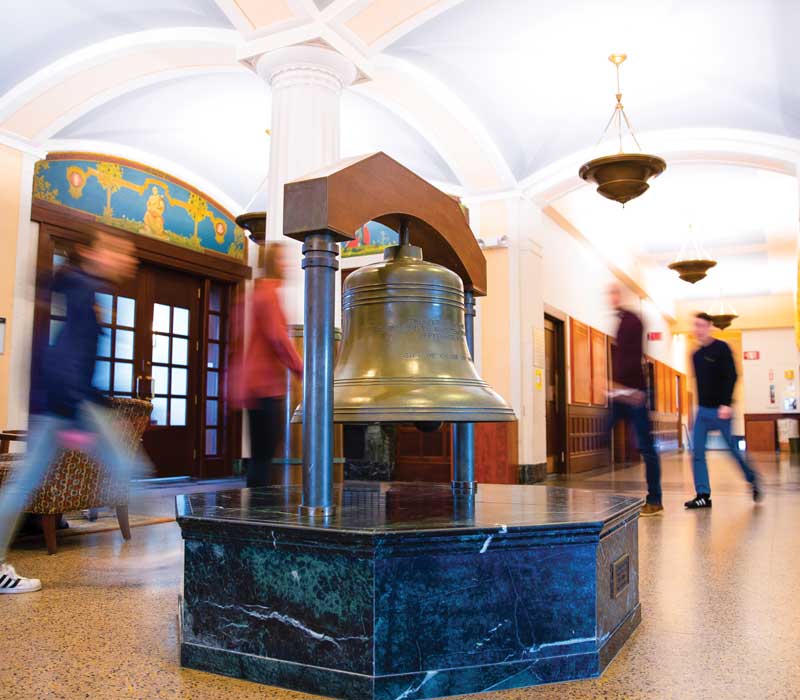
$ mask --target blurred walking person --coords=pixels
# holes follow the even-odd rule
[[[105,233],[96,233],[89,246],[78,246],[79,264],[64,264],[54,275],[50,292],[63,295],[66,311],[64,323],[52,347],[35,347],[32,359],[31,386],[32,393],[30,427],[25,458],[12,469],[8,481],[0,490],[0,594],[33,592],[42,588],[39,579],[21,577],[6,560],[7,551],[22,511],[62,448],[79,448],[90,453],[118,479],[128,482],[139,462],[118,439],[112,413],[102,405],[102,397],[92,386],[98,341],[102,330],[95,307],[96,294],[108,291],[109,285],[133,277],[137,265],[131,242]]]
[[[652,436],[643,366],[643,324],[636,314],[622,306],[622,294],[620,286],[615,283],[608,287],[608,302],[619,318],[615,344],[612,349],[613,386],[610,395],[611,402],[608,433],[610,437],[617,422],[623,420],[632,424],[636,432],[638,447],[645,464],[648,493],[641,516],[651,516],[663,514],[660,459]]]
[[[732,402],[734,387],[738,377],[732,353],[727,343],[712,336],[713,319],[708,313],[697,313],[693,325],[694,334],[701,347],[692,355],[697,386],[698,406],[693,432],[693,473],[696,496],[684,504],[687,509],[712,508],[710,483],[706,455],[706,440],[709,432],[719,431],[728,449],[741,469],[746,480],[751,485],[753,500],[758,503],[762,497],[757,473],[752,469],[739,449],[732,435]]]
[[[248,410],[251,456],[247,463],[246,486],[254,488],[268,485],[270,466],[281,435],[283,424],[283,408],[287,391],[286,368],[301,378],[303,371],[303,362],[288,335],[286,322],[280,299],[280,289],[287,270],[287,257],[285,243],[268,243],[265,250],[263,276],[255,282],[249,314],[248,337],[244,354],[233,361],[231,375],[231,400],[240,407]],[[239,338],[245,333],[240,327]]]

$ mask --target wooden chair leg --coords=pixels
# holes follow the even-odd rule
[[[121,533],[125,540],[131,540],[131,533],[129,519],[129,511],[127,505],[118,505],[116,508],[116,513]]]
[[[45,515],[41,515],[41,521],[44,537],[48,552],[51,555],[55,554],[57,550],[57,540],[56,533],[57,519],[59,516],[55,514],[47,514]]]

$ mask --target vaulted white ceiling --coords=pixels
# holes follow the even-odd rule
[[[626,110],[638,131],[701,127],[741,129],[795,137],[800,135],[800,56],[795,49],[800,22],[800,4],[794,0],[662,0],[656,3],[639,0],[491,0],[467,0],[403,37],[388,48],[387,53],[419,65],[452,88],[487,127],[518,180],[555,161],[596,142],[613,109],[616,87],[613,67],[605,58],[613,52],[626,52],[630,59],[622,66],[622,88]]]
[[[794,46],[800,25],[800,3],[795,0],[604,0],[155,0],[122,3],[92,0],[8,0],[0,56],[0,140],[36,150],[83,148],[116,152],[168,169],[206,189],[236,211],[264,201],[263,188],[268,160],[270,95],[245,60],[272,48],[310,41],[326,43],[355,62],[365,79],[344,93],[342,111],[342,155],[383,150],[432,181],[469,197],[517,190],[552,210],[596,244],[623,245],[654,274],[678,252],[689,223],[720,264],[712,286],[729,294],[786,291],[794,284],[788,272],[797,236],[796,164],[800,157],[800,60]],[[615,50],[629,53],[621,74],[624,103],[645,148],[665,155],[670,167],[645,196],[622,209],[599,197],[575,176],[580,161],[610,149],[610,143],[595,145],[614,105],[614,72],[606,57]],[[674,283],[674,295],[700,295],[701,289]]]

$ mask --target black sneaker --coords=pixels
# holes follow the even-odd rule
[[[684,504],[687,509],[712,508],[712,502],[709,494],[697,494],[694,499],[688,501]]]
[[[752,490],[753,500],[755,503],[759,503],[763,500],[764,496],[763,492],[762,492],[757,484],[754,484]]]

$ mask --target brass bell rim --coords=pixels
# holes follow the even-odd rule
[[[389,303],[419,303],[422,301],[429,302],[433,299],[435,303],[456,308],[460,310],[464,308],[463,293],[460,299],[450,299],[429,294],[427,295],[413,295],[408,294],[401,296],[390,295],[378,296],[374,296],[367,299],[349,299],[343,300],[342,307],[343,310],[351,310],[362,306],[379,305],[385,305]]]
[[[373,378],[365,379],[360,377],[356,378],[336,378],[334,381],[334,391],[337,387],[352,386],[364,386],[373,387],[377,381],[382,385],[392,384],[393,385],[406,385],[420,387],[420,379],[424,380],[426,385],[434,384],[445,385],[468,386],[490,389],[488,383],[482,380],[472,378],[453,376],[455,377],[432,377],[428,376],[422,377],[385,377],[377,376]]]
[[[444,410],[438,407],[428,409],[402,406],[393,407],[385,404],[380,411],[366,409],[362,411],[355,408],[340,408],[334,410],[334,423],[404,423],[427,422],[458,423],[501,422],[513,422],[516,418],[512,409],[481,409],[479,414],[474,408],[454,409]]]
[[[419,422],[462,423],[497,422],[512,422],[517,420],[512,408],[482,408],[478,413],[472,406],[461,409],[435,407],[427,408],[385,405],[379,410],[367,408],[359,409],[354,407],[334,408],[333,423],[398,423],[403,424]],[[303,410],[301,404],[294,411],[290,422],[294,424],[303,423]]]

